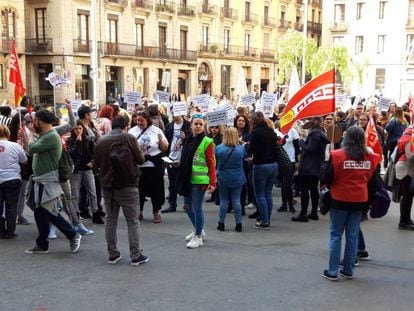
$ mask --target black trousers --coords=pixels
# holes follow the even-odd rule
[[[302,175],[298,175],[300,185],[301,193],[301,214],[306,216],[307,212],[310,198],[312,205],[311,214],[317,214],[319,199],[319,191],[318,186],[319,180],[318,176]]]
[[[409,186],[411,181],[411,177],[409,176],[405,176],[401,182],[401,190],[402,196],[400,202],[400,225],[410,225],[411,221],[411,212],[414,194],[410,193],[409,190]]]
[[[5,209],[5,232],[2,233],[10,234],[14,234],[16,229],[17,207],[18,198],[20,190],[21,182],[19,179],[15,179],[4,182],[0,184],[0,217],[4,216],[3,215],[3,205]]]
[[[280,175],[281,179],[281,185],[282,205],[288,207],[293,207],[293,191],[292,187],[293,177],[295,169],[295,164],[293,161],[289,167],[289,168],[282,170]]]

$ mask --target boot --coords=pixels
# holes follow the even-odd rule
[[[217,230],[221,231],[225,231],[225,227],[224,223],[222,223],[218,222]]]
[[[308,222],[308,216],[305,214],[300,213],[298,216],[294,217],[291,218],[292,221],[297,222]]]
[[[100,212],[95,212],[94,214],[93,212],[92,221],[93,223],[98,224],[102,224],[106,223],[104,221],[98,213]]]
[[[0,217],[0,238],[4,238],[6,233],[6,221],[4,217]]]
[[[242,232],[242,224],[240,223],[238,224],[236,224],[235,229],[236,232]]]

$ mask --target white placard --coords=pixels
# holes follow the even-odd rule
[[[141,92],[133,91],[124,91],[124,102],[129,103],[127,104],[132,104],[137,105],[141,104]]]
[[[227,124],[228,120],[227,115],[227,111],[225,110],[215,110],[217,111],[209,112],[206,114],[206,118],[208,126],[208,127],[213,126],[219,125],[223,125]]]
[[[170,101],[170,94],[169,92],[159,91],[157,89],[156,93],[157,99],[158,97],[158,102],[161,103],[169,103]]]
[[[135,111],[135,104],[133,103],[127,103],[127,111],[131,113]]]
[[[188,111],[188,109],[187,102],[174,102],[173,105],[173,116],[178,116],[187,115]]]
[[[81,104],[79,100],[71,100],[71,104],[72,110],[73,112],[77,112],[79,107],[81,106]]]
[[[217,101],[214,97],[213,97],[209,99],[208,108],[209,113],[211,111],[212,111],[216,110],[218,106]]]
[[[57,74],[53,72],[52,72],[48,75],[47,79],[52,86],[56,88],[57,87],[59,87],[62,83],[61,77]]]
[[[387,98],[383,97],[379,97],[378,101],[377,106],[379,109],[379,111],[386,110],[384,111],[388,111],[389,108],[392,101],[392,99]]]
[[[208,111],[208,107],[209,103],[208,96],[207,94],[202,94],[204,95],[198,95],[194,97],[193,101],[195,106],[200,108],[202,111],[204,113]]]
[[[240,102],[241,106],[251,106],[255,104],[256,103],[256,99],[255,94],[251,93],[241,96],[241,100]]]
[[[347,99],[347,95],[345,94],[335,94],[335,101],[336,107],[341,107],[345,104]]]
[[[231,103],[232,102],[227,101],[226,104],[218,106],[217,109],[218,110],[222,110],[229,111],[233,109],[233,107]]]
[[[272,110],[277,101],[277,95],[272,93],[263,92],[261,99],[262,106],[265,107],[272,106]]]

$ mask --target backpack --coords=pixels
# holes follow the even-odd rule
[[[125,135],[122,135],[122,140],[117,142],[112,143],[110,147],[109,156],[112,166],[112,189],[119,189],[127,187],[136,187],[138,183],[138,179],[140,175],[140,171],[135,162],[135,158],[131,149],[127,143]]]
[[[377,178],[376,184],[376,190],[372,201],[370,205],[370,217],[373,218],[380,218],[386,215],[390,205],[391,200],[387,191],[387,189],[386,185],[382,179],[383,178]]]
[[[59,181],[62,183],[66,182],[70,177],[72,174],[74,170],[74,165],[73,161],[71,157],[66,149],[62,147],[62,151],[61,156],[58,162],[58,167]]]

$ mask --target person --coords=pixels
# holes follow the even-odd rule
[[[184,208],[192,224],[194,230],[184,238],[188,241],[186,247],[192,249],[197,248],[203,245],[203,237],[205,237],[205,233],[203,229],[204,225],[204,215],[202,207],[204,196],[206,191],[210,192],[214,192],[216,188],[216,175],[214,149],[214,144],[212,139],[206,136],[204,130],[205,123],[203,114],[196,113],[192,115],[191,128],[191,133],[186,141],[184,145],[180,162],[180,170],[177,179],[177,185],[179,193],[184,196]]]
[[[168,146],[167,154],[170,159],[176,163],[172,164],[168,164],[167,169],[169,184],[169,195],[168,199],[169,207],[161,211],[161,213],[166,213],[175,212],[177,207],[177,195],[176,180],[179,168],[178,164],[179,164],[181,156],[183,145],[185,138],[189,135],[190,127],[190,122],[184,119],[183,116],[174,116],[173,121],[167,124],[164,133],[169,145]]]
[[[108,264],[115,264],[121,260],[121,255],[117,245],[117,226],[120,208],[122,208],[127,224],[131,265],[136,266],[148,262],[149,258],[143,255],[141,250],[139,241],[140,237],[140,224],[138,218],[138,207],[139,201],[138,184],[138,180],[132,185],[114,189],[112,184],[113,176],[112,162],[110,157],[111,147],[114,143],[121,143],[126,142],[132,153],[134,161],[130,165],[135,166],[144,163],[144,156],[142,152],[139,148],[136,139],[133,135],[126,133],[128,126],[128,120],[121,116],[116,116],[112,122],[112,131],[108,134],[104,136],[98,141],[94,158],[94,163],[99,171],[101,180],[105,208],[107,212],[106,217],[105,236],[106,236],[108,255]]]
[[[105,105],[99,112],[99,114],[97,120],[97,128],[100,134],[101,135],[105,135],[109,133],[112,129],[111,120],[112,122],[113,114],[114,111],[111,105]]]
[[[17,205],[21,183],[20,164],[26,164],[27,160],[27,157],[24,150],[20,144],[7,140],[10,136],[10,131],[6,125],[0,124],[0,238],[11,239],[17,236],[15,232],[17,215]],[[5,219],[3,216],[3,207],[5,210]]]
[[[377,167],[380,162],[380,156],[367,149],[365,133],[360,127],[352,127],[348,129],[344,139],[343,148],[331,151],[326,170],[322,182],[330,187],[330,191],[332,199],[330,207],[330,228],[329,251],[329,265],[328,269],[324,270],[322,276],[328,280],[335,281],[338,279],[338,274],[343,277],[351,280],[353,276],[353,269],[357,254],[358,237],[360,230],[360,224],[363,210],[367,209],[369,203],[369,199],[372,198],[372,184],[375,185],[376,177],[375,172]],[[343,268],[339,270],[341,251],[341,245],[342,235],[345,230],[346,241],[343,264]]]
[[[401,185],[400,215],[398,229],[405,230],[414,231],[414,223],[411,217],[411,213],[414,194],[410,189],[410,184],[412,183],[412,179],[414,175],[414,152],[413,152],[411,139],[413,132],[413,126],[408,126],[400,138],[397,147],[398,149],[397,162],[395,167],[396,171],[396,177],[399,181]]]
[[[143,153],[146,161],[140,165],[142,175],[139,181],[140,210],[139,219],[143,220],[143,210],[146,196],[151,198],[153,210],[153,223],[157,224],[161,222],[161,217],[159,213],[165,200],[164,181],[164,163],[162,159],[164,153],[168,148],[168,142],[161,129],[153,125],[149,113],[145,111],[140,111],[137,120],[138,125],[135,127],[130,129],[129,133],[133,135],[137,140],[139,146]]]
[[[243,165],[244,159],[247,155],[246,151],[243,145],[239,143],[239,138],[237,129],[233,127],[228,127],[224,130],[223,143],[217,146],[215,150],[215,155],[217,163],[217,176],[218,190],[220,193],[220,200],[219,219],[217,228],[220,232],[225,230],[225,221],[229,200],[231,200],[234,211],[235,221],[236,222],[235,231],[242,232],[242,211],[240,199],[241,190],[246,181],[243,169]]]
[[[159,128],[163,131],[164,131],[164,123],[162,119],[161,114],[160,112],[157,104],[152,104],[148,106],[147,111],[149,114],[151,119],[152,125],[153,125]]]
[[[386,134],[386,144],[389,154],[391,154],[397,146],[399,138],[401,137],[405,129],[409,125],[407,121],[404,116],[402,108],[398,107],[395,110],[394,116],[385,128]],[[389,157],[388,153],[386,158],[388,163],[388,155]],[[384,165],[385,169],[387,166]],[[384,161],[385,163],[385,158]]]
[[[223,138],[222,131],[222,126],[218,125],[214,126],[212,126],[208,127],[208,132],[207,137],[208,137],[212,138],[215,146],[217,146],[222,143],[222,136]],[[211,202],[215,202],[216,206],[220,204],[219,190],[211,193],[211,195],[210,199],[208,199],[205,201],[209,203]]]
[[[63,192],[59,182],[58,164],[62,151],[62,146],[59,135],[51,126],[55,121],[55,116],[47,110],[41,109],[35,113],[28,142],[23,134],[21,137],[26,148],[29,147],[29,156],[33,156],[33,162],[32,167],[34,176],[30,185],[29,196],[33,199],[29,200],[34,211],[35,221],[38,227],[39,235],[36,241],[36,246],[25,251],[29,254],[44,254],[49,252],[49,246],[48,237],[50,228],[49,223],[51,223],[59,229],[66,237],[70,242],[70,252],[75,253],[79,250],[81,239],[81,235],[75,231],[73,227],[60,215],[59,210],[62,206],[60,199]],[[38,139],[34,142],[34,131],[39,135]]]
[[[8,126],[10,125],[12,120],[11,115],[12,110],[11,107],[7,106],[0,106],[0,124]]]
[[[278,143],[277,135],[272,128],[268,126],[265,118],[262,112],[254,112],[251,116],[251,120],[252,130],[249,144],[246,144],[247,152],[253,155],[253,165],[252,174],[253,186],[259,213],[259,220],[254,226],[255,229],[259,229],[270,230],[270,225],[271,215],[273,207],[272,190],[277,180],[278,172],[278,158],[283,149]]]
[[[322,126],[322,120],[319,116],[311,119],[311,128],[308,135],[305,140],[300,140],[301,155],[299,172],[298,177],[300,185],[301,206],[301,210],[298,216],[292,218],[292,221],[299,222],[308,222],[308,219],[316,220],[320,219],[317,213],[319,198],[319,188],[318,188],[320,169],[325,160],[325,153],[326,145],[330,143]],[[310,197],[312,206],[311,213],[307,216],[308,207]]]

